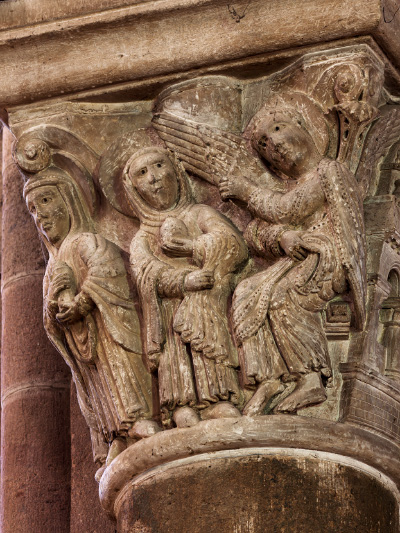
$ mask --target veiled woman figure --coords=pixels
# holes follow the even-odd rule
[[[252,123],[252,145],[286,184],[287,192],[276,192],[256,184],[245,177],[234,173],[221,180],[220,191],[223,198],[236,198],[245,202],[255,218],[246,229],[246,238],[257,253],[274,261],[270,267],[243,281],[236,288],[233,300],[233,325],[241,356],[241,363],[245,382],[249,387],[258,386],[257,392],[245,409],[246,414],[261,413],[269,398],[283,391],[282,381],[297,381],[294,390],[277,404],[277,411],[291,412],[326,400],[324,384],[331,375],[331,367],[321,313],[329,300],[351,288],[355,325],[361,328],[364,321],[365,279],[365,251],[362,202],[355,177],[344,164],[326,157],[329,135],[320,109],[306,95],[292,94],[287,100],[278,99],[259,112]]]
[[[108,450],[107,444],[115,443],[108,454],[122,446],[128,433],[139,421],[147,427],[141,427],[142,437],[153,431],[155,422],[148,420],[152,415],[151,377],[143,365],[139,322],[130,294],[126,272],[120,252],[116,245],[95,233],[87,202],[82,191],[67,173],[55,168],[50,168],[28,180],[24,188],[26,203],[49,254],[49,258],[44,279],[44,325],[48,336],[70,367],[77,390],[79,403],[91,431],[95,460],[103,463]]]
[[[151,369],[158,371],[160,403],[166,424],[172,415],[179,428],[198,422],[198,409],[204,409],[203,417],[240,416],[235,406],[241,401],[236,370],[238,364],[237,353],[230,336],[227,319],[227,302],[232,290],[235,275],[247,261],[247,248],[241,235],[228,220],[211,207],[194,203],[190,195],[188,179],[180,163],[165,149],[150,147],[138,151],[129,160],[124,171],[124,184],[130,204],[140,220],[140,228],[131,243],[130,259],[143,310],[145,349]]]

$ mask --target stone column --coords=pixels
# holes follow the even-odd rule
[[[115,533],[115,523],[107,517],[101,508],[98,495],[98,485],[95,479],[95,474],[97,467],[93,462],[93,455],[90,440],[90,433],[86,423],[80,411],[76,395],[75,386],[71,386],[71,492],[70,533],[82,533],[86,532],[105,533]]]
[[[42,325],[42,281],[44,269],[44,261],[36,230],[25,207],[21,192],[22,188],[22,179],[12,160],[11,153],[12,134],[4,128],[3,141],[3,194],[2,245],[2,310],[3,314],[2,335],[1,384],[2,389],[1,448],[1,494],[2,498],[1,531],[5,533],[29,531],[33,533],[54,532],[69,533],[70,495],[70,433],[69,410],[69,374],[65,364],[48,341]]]
[[[7,2],[0,2],[0,48],[3,63],[0,108],[8,109],[10,126],[20,145],[14,156],[31,187],[30,209],[51,259],[46,310],[62,356],[70,363],[87,429],[74,395],[70,407],[61,357],[49,348],[41,326],[41,282],[44,264],[20,196],[20,179],[9,159],[10,136],[6,139],[3,283],[3,531],[67,531],[71,533],[261,533],[265,531],[343,533],[348,531],[398,533],[400,529],[400,384],[397,352],[386,358],[383,340],[397,347],[397,318],[382,321],[382,302],[389,303],[391,274],[400,278],[400,211],[397,169],[400,158],[400,17],[395,0],[303,0],[237,0],[230,5],[213,0],[175,0],[139,4],[129,0],[92,0],[90,7],[76,5],[45,10],[45,2],[21,15],[26,0],[19,0],[21,9],[4,21]],[[93,478],[89,434],[98,453],[97,487]],[[49,193],[36,193],[41,183],[52,188]],[[98,492],[109,523],[95,501]]]

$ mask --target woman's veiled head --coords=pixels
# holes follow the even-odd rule
[[[167,151],[162,149],[154,148],[148,148],[138,152],[131,157],[126,167],[125,175],[139,195],[151,208],[162,211],[173,208],[177,203],[179,196],[179,185],[176,171]]]
[[[92,223],[87,203],[78,187],[68,174],[57,169],[49,169],[28,180],[24,188],[24,196],[29,210],[42,237],[44,242],[49,249],[53,247],[58,249],[68,235],[92,230]]]
[[[40,234],[58,249],[61,244],[69,233],[70,227],[70,216],[66,205],[57,187],[53,185],[44,185],[33,189],[27,194],[26,199],[27,206],[34,220],[36,226]]]
[[[126,163],[123,173],[123,183],[126,197],[133,212],[147,228],[159,228],[167,217],[176,216],[192,202],[188,178],[182,165],[170,151],[156,146],[151,146],[135,152]]]

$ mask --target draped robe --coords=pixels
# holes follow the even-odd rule
[[[125,267],[118,248],[98,234],[86,232],[67,236],[57,253],[51,256],[46,271],[44,283],[44,320],[46,331],[71,368],[77,388],[79,404],[93,433],[97,432],[110,442],[115,436],[126,434],[126,430],[139,418],[151,417],[151,380],[142,360],[141,350],[140,327],[137,314],[130,296]],[[59,295],[57,306],[50,302],[48,296],[55,271],[63,264],[68,265],[72,271],[78,295],[84,295],[92,304],[92,310],[86,317],[69,325],[61,325],[56,319],[56,315],[62,308],[62,302],[66,297],[65,291]]]
[[[329,378],[331,371],[326,337],[323,328],[321,312],[334,296],[345,291],[348,283],[352,294],[355,325],[361,329],[365,319],[366,278],[363,209],[355,177],[343,164],[324,158],[317,168],[289,193],[281,194],[260,189],[250,197],[249,208],[257,218],[250,224],[246,231],[247,240],[260,255],[274,258],[275,262],[265,270],[241,282],[235,290],[232,307],[234,332],[240,349],[241,364],[245,385],[250,386],[260,382],[276,379],[295,379],[309,372],[316,371]],[[311,251],[303,262],[294,261],[279,248],[279,238],[286,230],[301,230],[303,239]]]
[[[133,239],[131,247],[131,265],[137,284],[144,316],[145,338],[145,350],[147,354],[161,354],[158,371],[161,407],[172,411],[176,406],[189,405],[201,408],[219,400],[229,400],[235,403],[239,402],[239,389],[236,369],[238,365],[237,352],[232,342],[227,320],[227,303],[232,291],[231,286],[235,274],[247,261],[247,247],[241,235],[225,217],[209,206],[181,201],[177,208],[160,215],[160,222],[152,226],[143,222],[139,231]],[[189,258],[172,257],[165,252],[160,241],[160,233],[163,222],[174,217],[186,228],[188,236],[193,242],[193,255]],[[198,268],[214,271],[215,284],[211,289],[189,292],[184,291],[184,279],[187,274]]]

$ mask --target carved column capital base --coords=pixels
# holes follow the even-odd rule
[[[310,419],[305,417],[277,415],[264,417],[204,421],[191,428],[170,430],[141,441],[121,453],[105,471],[100,483],[100,499],[105,510],[117,520],[118,532],[175,533],[185,531],[230,533],[234,531],[293,531],[377,531],[398,532],[400,465],[398,447],[378,436],[350,425]]]

